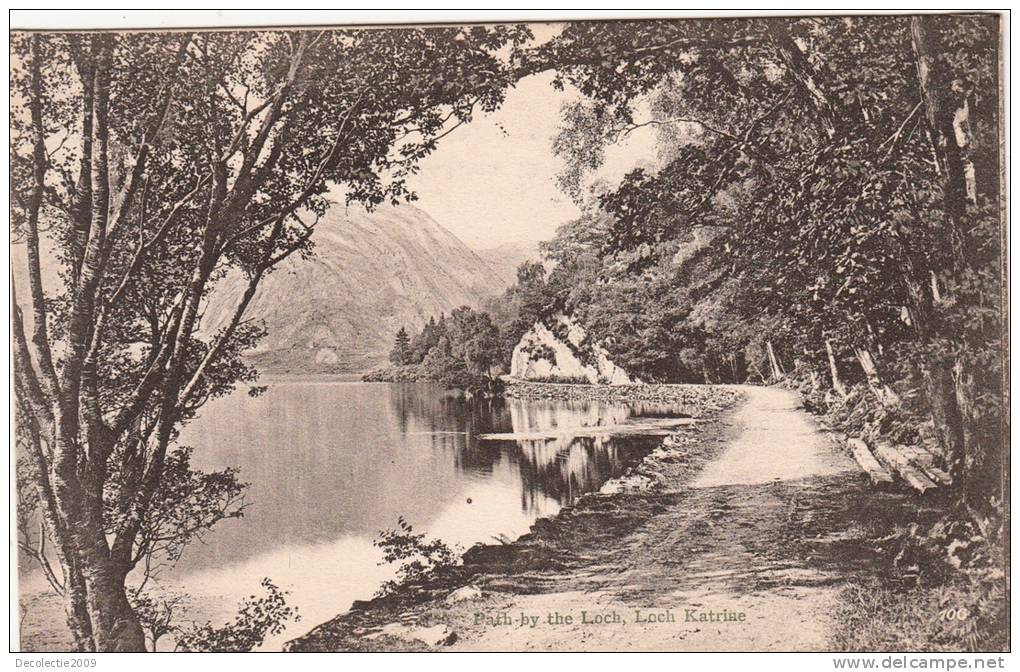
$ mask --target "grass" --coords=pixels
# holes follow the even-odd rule
[[[842,590],[835,617],[836,625],[831,644],[833,649],[847,651],[983,652],[1008,650],[1008,621],[1003,573],[995,570],[960,571],[945,583],[933,586],[891,587],[888,582],[875,579],[861,583],[852,583]]]

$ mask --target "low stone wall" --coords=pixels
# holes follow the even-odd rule
[[[585,385],[581,384],[543,383],[513,379],[506,379],[504,397],[517,399],[584,400],[611,402],[628,402],[641,401],[682,406],[684,413],[692,417],[701,417],[729,407],[741,394],[738,389],[727,386],[684,384]]]

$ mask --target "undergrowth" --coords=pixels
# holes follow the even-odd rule
[[[867,581],[851,583],[840,592],[831,645],[835,650],[858,651],[983,652],[1008,650],[1008,622],[1001,528],[997,523],[992,531],[983,532],[972,522],[948,516],[925,531],[915,525],[896,529],[892,534],[877,541],[888,563],[885,573]]]

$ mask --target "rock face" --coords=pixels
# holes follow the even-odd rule
[[[484,596],[482,592],[477,586],[471,585],[466,585],[452,592],[446,596],[445,601],[448,604],[453,604],[465,601],[479,599]]]
[[[484,298],[501,294],[507,284],[476,254],[422,210],[409,205],[383,205],[368,213],[362,207],[335,205],[316,227],[313,256],[305,260],[294,255],[263,280],[245,316],[265,323],[268,333],[251,356],[260,370],[272,373],[312,373],[364,371],[386,362],[395,334],[401,326],[417,332],[429,318],[463,305],[477,307]],[[216,287],[203,320],[203,331],[215,332],[228,319],[245,288],[244,278],[228,276]]]
[[[612,362],[604,348],[590,340],[585,330],[564,315],[556,315],[546,324],[538,321],[522,338],[513,351],[510,377],[523,380],[581,379],[593,384],[627,385],[641,382]]]

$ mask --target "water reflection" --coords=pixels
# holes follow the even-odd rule
[[[649,450],[652,440],[642,437],[610,438],[602,436],[558,436],[540,439],[520,439],[509,441],[481,441],[478,436],[484,433],[511,432],[521,434],[576,427],[601,427],[618,424],[635,414],[668,414],[668,406],[637,409],[624,404],[577,401],[469,400],[435,393],[432,388],[421,389],[414,386],[395,386],[391,400],[400,426],[406,435],[422,434],[430,436],[432,448],[448,451],[453,455],[454,466],[465,473],[484,476],[491,475],[498,464],[508,463],[516,468],[519,476],[521,509],[533,513],[550,499],[561,505],[572,503],[579,495],[597,489],[606,480],[619,474],[625,466],[637,460]],[[676,416],[680,411],[674,407],[671,415]]]
[[[206,469],[239,466],[242,479],[251,483],[250,504],[243,519],[226,521],[186,552],[178,567],[163,580],[191,593],[204,611],[191,616],[220,623],[231,615],[237,600],[252,593],[264,575],[288,590],[303,619],[265,646],[270,649],[347,609],[353,600],[369,598],[393,569],[379,565],[380,553],[371,545],[380,530],[394,528],[398,516],[404,516],[418,529],[462,547],[525,533],[537,517],[551,515],[622,471],[650,450],[658,439],[646,437],[557,437],[539,440],[481,441],[478,434],[616,425],[634,414],[668,414],[671,409],[599,403],[544,401],[465,400],[426,384],[395,385],[304,381],[270,381],[270,390],[255,400],[240,392],[209,404],[200,418],[184,429],[180,442],[194,447],[196,467]]]

